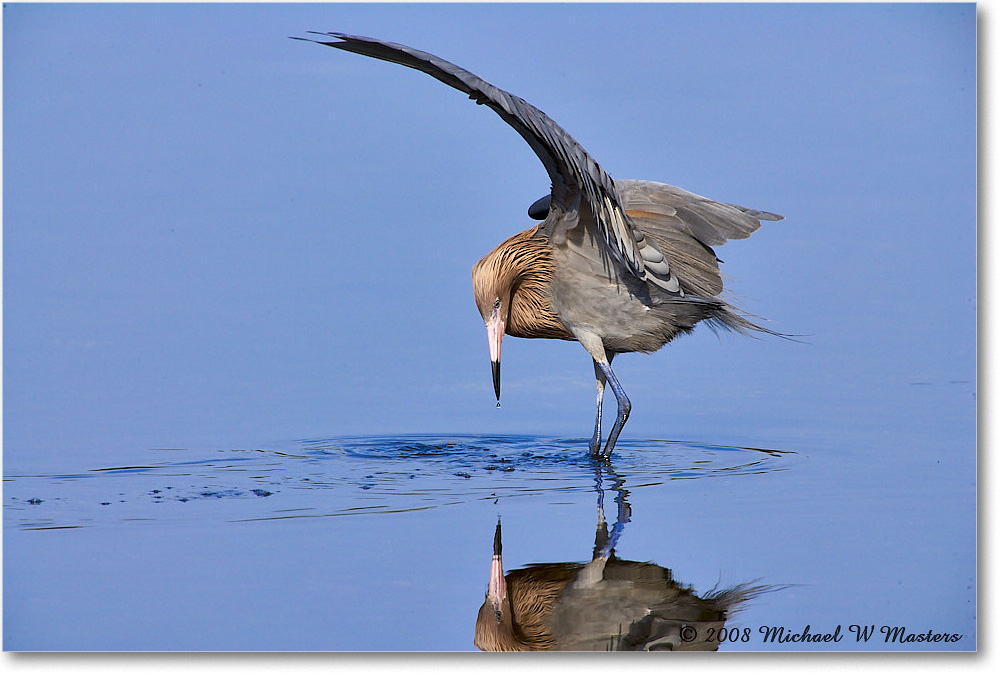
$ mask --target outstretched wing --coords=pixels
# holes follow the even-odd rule
[[[488,106],[524,138],[542,162],[552,182],[551,207],[547,221],[555,243],[561,243],[566,231],[578,225],[582,208],[591,216],[611,252],[639,279],[650,281],[671,293],[683,294],[666,258],[656,245],[634,226],[626,212],[613,180],[572,137],[544,113],[522,99],[492,85],[473,74],[439,57],[405,46],[370,38],[332,32],[319,34],[321,39],[297,38],[417,69],[466,94],[478,103]]]
[[[727,203],[719,202],[671,185],[651,181],[633,180],[619,180],[616,185],[628,211],[642,212],[675,220],[679,227],[707,246],[719,246],[731,239],[744,239],[759,228],[761,220],[774,221],[782,220],[784,216]]]
[[[722,291],[723,283],[713,246],[720,246],[730,239],[746,238],[760,227],[760,220],[781,220],[782,216],[775,214],[712,200],[671,185],[649,181],[633,180],[618,180],[616,186],[633,223],[675,262],[675,273],[681,281],[682,289],[692,294],[704,297],[714,297]]]

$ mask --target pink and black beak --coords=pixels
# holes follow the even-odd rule
[[[506,585],[503,570],[502,557],[501,526],[498,518],[494,540],[494,550],[492,558],[487,596],[493,608],[495,617],[498,623],[502,621],[503,609],[503,601],[506,594]]]
[[[500,368],[501,344],[505,328],[503,320],[501,318],[499,308],[495,306],[490,319],[486,324],[487,328],[494,386],[498,408],[500,404]]]

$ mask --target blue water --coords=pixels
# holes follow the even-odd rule
[[[8,475],[5,489],[7,523],[26,530],[104,527],[140,520],[198,520],[207,516],[202,503],[238,499],[241,503],[219,511],[208,507],[223,522],[234,522],[335,517],[362,513],[390,514],[477,502],[558,493],[594,492],[595,465],[582,441],[523,437],[455,437],[415,436],[354,438],[302,441],[281,450],[226,450],[196,459],[183,450],[153,450],[135,465],[98,468],[66,475]],[[673,479],[718,477],[780,470],[789,453],[773,450],[719,447],[665,441],[625,442],[620,445],[613,466],[627,472],[629,484],[637,488],[659,485]]]
[[[54,474],[7,474],[4,482],[6,650],[468,650],[486,585],[496,519],[503,522],[504,563],[508,571],[531,563],[586,562],[591,559],[600,514],[612,531],[618,558],[653,562],[672,571],[674,581],[702,596],[716,589],[751,583],[774,589],[746,602],[727,622],[742,639],[717,645],[724,650],[836,649],[862,650],[973,649],[976,641],[973,530],[951,521],[967,505],[967,485],[957,476],[917,471],[915,480],[889,481],[848,468],[867,448],[827,454],[815,444],[763,449],[666,440],[623,440],[609,465],[588,458],[585,439],[420,435],[296,440],[275,447],[201,452],[165,448],[137,453],[127,465],[94,467]],[[887,643],[881,627],[961,636],[952,643]],[[842,640],[823,643],[765,642],[766,629],[836,635]],[[939,499],[926,501],[917,483],[934,478]],[[858,642],[848,626],[875,626],[870,642]],[[416,611],[420,617],[401,630],[385,630]]]

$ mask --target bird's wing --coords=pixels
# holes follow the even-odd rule
[[[670,185],[650,181],[620,180],[615,183],[631,221],[674,262],[674,271],[680,280],[682,289],[697,296],[714,297],[723,291],[723,282],[715,253],[711,247],[724,244],[727,240],[745,238],[760,227],[760,220],[782,220],[779,215],[715,201]]]
[[[613,180],[572,137],[544,113],[520,98],[492,85],[473,74],[437,56],[408,47],[371,38],[331,32],[315,34],[323,37],[309,41],[417,69],[468,95],[479,104],[487,105],[524,138],[542,162],[552,182],[552,205],[548,221],[554,243],[562,243],[567,230],[578,224],[582,207],[588,212],[611,252],[639,279],[650,281],[671,293],[683,294],[666,258],[653,242],[645,238],[626,214]]]
[[[650,181],[622,180],[615,183],[628,212],[672,223],[675,228],[686,232],[707,246],[723,245],[728,239],[744,239],[759,228],[761,220],[775,221],[782,220],[784,216],[731,204],[718,202],[670,185]]]

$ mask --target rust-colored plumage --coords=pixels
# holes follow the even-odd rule
[[[331,32],[321,34],[320,44],[415,68],[469,95],[475,101],[492,109],[526,140],[543,164],[552,182],[551,194],[530,207],[528,214],[544,222],[510,238],[485,257],[472,269],[476,302],[487,329],[495,392],[499,406],[501,344],[503,336],[578,340],[593,359],[598,391],[596,425],[590,445],[593,454],[609,457],[632,407],[610,364],[617,353],[654,351],[702,321],[737,330],[762,330],[719,298],[722,281],[713,247],[751,234],[763,220],[781,220],[779,215],[711,200],[669,185],[647,181],[616,181],[563,129],[533,105],[434,55],[382,40]],[[601,452],[601,410],[605,385],[610,384],[618,403],[616,420]]]
[[[504,587],[490,589],[477,615],[474,636],[474,646],[484,651],[586,651],[603,650],[626,651],[646,650],[713,651],[718,649],[720,640],[711,638],[724,627],[729,616],[748,601],[774,588],[757,584],[744,584],[699,595],[690,588],[676,582],[670,570],[653,563],[617,559],[613,552],[596,556],[590,563],[538,563],[506,573]],[[490,574],[503,574],[502,561],[494,554],[495,569]],[[686,628],[688,634],[681,638],[681,631]]]
[[[508,238],[473,266],[472,275],[475,300],[484,318],[490,315],[494,302],[498,299],[507,311],[504,317],[506,334],[516,337],[574,340],[573,336],[563,325],[552,309],[549,291],[555,269],[552,253],[548,241],[538,232],[540,227],[536,226]]]
[[[480,609],[476,622],[474,644],[483,651],[546,651],[556,649],[557,645],[551,626],[552,613],[563,594],[565,587],[574,580],[583,565],[576,563],[555,563],[532,566],[506,574],[506,595],[502,600],[500,620],[496,619],[491,603],[487,600]]]

